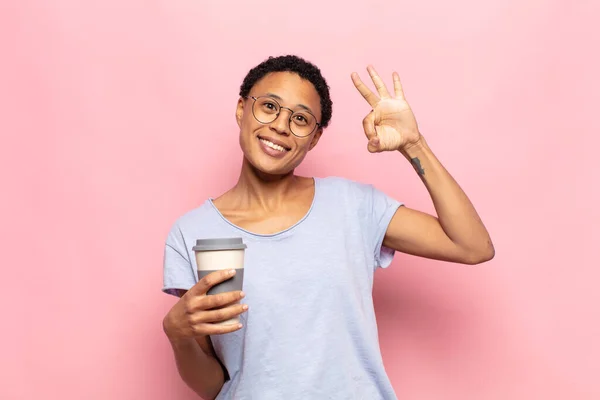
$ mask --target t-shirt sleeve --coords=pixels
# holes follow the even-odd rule
[[[399,207],[404,204],[390,197],[372,185],[366,185],[367,192],[366,213],[368,219],[367,224],[369,232],[369,237],[371,241],[370,245],[373,251],[375,262],[375,267],[387,268],[393,260],[395,250],[382,246],[388,226]]]
[[[178,225],[176,223],[172,228],[167,237],[164,250],[163,269],[163,286],[162,291],[169,294],[177,295],[177,289],[188,290],[195,285],[197,279],[194,272],[194,268],[190,260],[183,235]]]

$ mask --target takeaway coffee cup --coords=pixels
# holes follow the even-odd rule
[[[211,273],[216,271],[230,269],[235,269],[236,273],[232,278],[214,286],[206,293],[210,295],[233,291],[237,291],[242,290],[244,271],[244,258],[246,246],[243,242],[242,238],[218,238],[216,239],[198,239],[193,249],[195,253],[198,275],[199,280]],[[239,323],[238,317],[218,323],[221,324],[232,324]]]

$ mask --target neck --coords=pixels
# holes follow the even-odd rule
[[[247,207],[258,207],[268,209],[276,208],[284,202],[297,188],[300,179],[295,175],[293,170],[286,174],[282,175],[274,175],[266,174],[258,170],[253,166],[244,158],[240,175],[237,183],[233,189],[239,201]]]

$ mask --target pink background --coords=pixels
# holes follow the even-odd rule
[[[318,64],[330,83],[334,102],[333,123],[298,173],[337,175],[371,183],[415,208],[432,212],[428,195],[409,165],[396,154],[369,155],[360,122],[369,108],[353,87],[349,75],[355,69],[366,79],[365,65],[373,63],[390,84],[393,68],[403,79],[406,95],[432,148],[469,194],[490,230],[497,250],[496,259],[482,266],[468,267],[398,255],[391,269],[377,273],[375,295],[384,362],[400,399],[600,399],[600,299],[598,153],[600,90],[598,46],[599,3],[595,0],[400,1],[318,1],[257,3],[242,1],[15,1],[0,2],[0,103],[3,275],[0,351],[0,399],[193,399],[179,378],[160,321],[175,300],[161,293],[163,242],[173,220],[208,197],[218,195],[235,182],[241,160],[234,115],[239,85],[248,69],[268,56],[294,52]]]

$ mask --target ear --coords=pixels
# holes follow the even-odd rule
[[[312,139],[309,147],[309,151],[313,149],[317,144],[323,132],[323,128],[321,127],[319,127],[314,135]]]
[[[244,112],[244,98],[240,97],[238,100],[236,108],[236,120],[239,127],[241,128],[241,123],[243,118]]]

